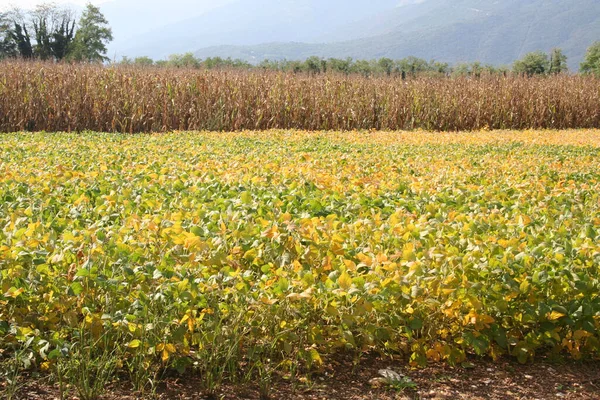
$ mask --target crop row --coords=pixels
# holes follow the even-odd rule
[[[437,361],[459,364],[471,356],[510,357],[529,363],[539,355],[580,359],[600,357],[600,152],[597,132],[442,134],[414,134],[407,142],[404,134],[368,133],[314,133],[274,131],[238,134],[182,133],[152,136],[93,134],[9,134],[0,138],[0,363],[18,361],[16,372],[26,367],[46,372],[78,388],[81,398],[92,398],[89,379],[111,379],[126,373],[140,391],[164,369],[196,374],[210,393],[225,381],[252,379],[267,388],[274,373],[295,377],[328,363],[339,352],[400,354],[415,366]],[[535,144],[543,135],[566,145]],[[580,140],[589,144],[572,146]]]
[[[422,129],[444,131],[491,129],[515,129],[544,128],[559,129],[600,127],[600,81],[594,77],[565,75],[540,78],[485,76],[478,78],[417,78],[405,80],[392,77],[365,77],[330,74],[316,76],[276,72],[208,71],[47,64],[3,61],[0,65],[0,131],[75,131],[90,130],[108,132],[161,132],[175,130],[206,130],[227,131],[276,129],[341,130],[367,129],[404,130]]]

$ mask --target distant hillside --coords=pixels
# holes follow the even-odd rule
[[[162,52],[153,50],[145,54],[139,54],[142,52],[136,50],[138,43],[143,43],[146,37],[150,37],[164,26],[205,14],[217,8],[221,7],[238,0],[171,0],[167,2],[163,0],[145,0],[140,8],[140,0],[113,0],[100,5],[101,10],[108,20],[113,31],[114,40],[109,46],[108,56],[120,58],[125,55],[133,56],[146,55],[158,58],[162,56]],[[175,40],[166,33],[155,44],[157,49],[162,47],[165,51]],[[186,51],[191,51],[198,48],[197,43],[190,44]]]
[[[569,57],[569,65],[572,70],[577,70],[586,49],[593,42],[600,39],[600,0],[504,0],[500,1],[478,0],[423,0],[409,2],[363,19],[359,19],[323,33],[320,38],[323,44],[298,43],[285,43],[281,40],[272,40],[268,43],[250,46],[214,46],[201,49],[196,52],[197,56],[203,58],[210,56],[233,57],[255,62],[264,59],[302,59],[312,55],[326,57],[377,58],[381,57],[402,58],[410,55],[450,62],[472,61],[476,60],[494,64],[509,64],[530,51],[541,50],[548,51],[555,47],[561,47]]]
[[[398,0],[307,0],[218,0],[219,6],[207,9],[208,1],[204,0],[197,6],[189,4],[188,11],[189,17],[176,20],[157,17],[154,21],[164,21],[163,25],[155,22],[151,30],[138,29],[139,34],[130,36],[124,35],[111,47],[111,51],[119,55],[138,56],[146,55],[155,58],[163,58],[170,54],[197,50],[197,48],[224,44],[237,45],[253,45],[266,42],[313,41],[332,35],[344,26],[367,16],[374,16],[386,10],[394,8]],[[117,21],[118,26],[123,26],[122,30],[131,33],[132,29],[118,19],[125,14],[116,11],[127,6],[128,0],[116,0],[113,5],[105,7],[110,21]],[[173,0],[175,4],[192,3],[192,0]],[[155,13],[159,8],[148,5]],[[150,11],[142,11],[141,16],[147,15]]]

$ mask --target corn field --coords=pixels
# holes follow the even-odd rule
[[[86,130],[129,133],[186,130],[232,131],[278,129],[325,130],[358,130],[362,129],[403,130],[420,129],[442,131],[493,129],[545,129],[600,128],[600,79],[591,77],[565,75],[541,78],[530,78],[514,76],[490,76],[478,78],[435,78],[421,77],[407,80],[385,77],[372,78],[329,74],[315,76],[275,72],[207,71],[57,64],[15,61],[0,62],[0,131],[79,131]]]

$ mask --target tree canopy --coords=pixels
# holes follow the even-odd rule
[[[11,21],[7,13],[0,12],[0,59],[8,57],[13,57],[17,55],[17,51],[16,44],[13,38],[11,30]]]
[[[593,45],[589,47],[583,61],[580,66],[581,72],[585,74],[591,74],[600,75],[600,41],[596,41]]]
[[[107,50],[106,46],[113,38],[111,29],[108,24],[108,22],[100,11],[98,7],[88,3],[83,13],[79,22],[79,28],[76,33],[71,58],[78,61],[97,62],[109,61],[106,55]]]
[[[565,73],[568,69],[567,64],[567,57],[560,48],[555,48],[548,54],[541,51],[537,51],[528,53],[521,59],[516,61],[513,65],[513,72],[520,74],[524,74],[528,76]]]
[[[568,59],[561,49],[555,47],[550,54],[549,67],[549,73],[553,74],[557,74],[569,71],[568,70],[567,61]]]
[[[529,76],[538,75],[544,74],[548,72],[549,68],[549,59],[548,55],[540,51],[527,53],[521,60],[516,61],[513,66],[513,71],[517,73],[525,74]]]
[[[84,61],[105,61],[106,45],[112,38],[112,34],[106,20],[97,7],[88,4],[78,22],[72,9],[60,7],[52,3],[38,5],[35,9],[28,11],[16,8],[8,12],[0,13],[0,58],[19,57],[26,59],[54,60],[59,61],[65,59]]]

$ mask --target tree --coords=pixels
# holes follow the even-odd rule
[[[387,75],[390,76],[393,70],[394,65],[394,61],[392,59],[383,57],[385,58],[380,58],[378,61],[378,66],[381,71]]]
[[[438,62],[433,60],[429,62],[429,67],[431,71],[436,73],[445,75],[449,73],[451,69],[448,63],[446,63]]]
[[[467,76],[471,74],[471,64],[467,63],[459,63],[455,65],[454,66],[452,70],[453,75],[458,76]]]
[[[550,55],[549,68],[549,74],[558,74],[563,73],[568,71],[567,60],[568,59],[561,49],[556,48],[551,51]]]
[[[330,58],[327,63],[329,67],[330,70],[340,73],[346,74],[346,75],[350,73],[353,65],[353,62],[351,58],[348,58],[344,60],[342,59]]]
[[[154,65],[154,61],[150,58],[146,56],[141,56],[143,57],[136,57],[133,62],[134,65],[141,66],[150,66]]]
[[[10,46],[14,48],[14,56],[19,56],[23,58],[28,59],[33,57],[33,48],[30,35],[27,28],[26,15],[23,10],[15,7],[10,10],[9,12],[4,14],[4,18],[6,29],[7,43],[10,43]]]
[[[201,61],[194,56],[191,52],[183,54],[173,54],[169,56],[168,65],[180,68],[193,68],[198,69],[201,65]]]
[[[11,32],[11,22],[7,14],[0,12],[0,59],[11,57],[15,57],[17,54],[17,50],[15,41],[13,39]]]
[[[373,70],[371,63],[367,60],[358,60],[354,62],[353,68],[353,72],[358,73],[364,76],[365,77],[369,77],[371,74]]]
[[[545,74],[549,71],[550,67],[550,61],[548,55],[540,51],[527,53],[521,60],[516,61],[513,66],[513,72],[520,74],[525,74],[529,76]]]
[[[396,61],[396,69],[398,72],[402,72],[403,77],[407,74],[414,76],[419,73],[429,71],[429,66],[427,61],[413,56],[409,56],[409,57]]]
[[[311,74],[317,74],[321,72],[321,67],[322,63],[320,58],[315,56],[310,56],[312,57],[307,58],[304,63],[307,71]]]
[[[113,39],[111,28],[108,26],[108,22],[100,11],[98,7],[88,3],[82,14],[79,24],[79,28],[76,33],[73,45],[73,50],[70,56],[73,60],[91,62],[104,62],[109,60],[105,55],[107,51],[106,45]]]
[[[51,35],[52,38],[51,43],[51,48],[53,56],[58,60],[61,60],[67,57],[72,48],[75,35],[76,22],[73,11],[67,9],[62,9],[56,16],[54,23],[54,28]]]
[[[600,41],[597,41],[589,47],[587,51],[583,61],[580,66],[580,71],[585,74],[594,74],[600,76]]]
[[[30,20],[35,40],[35,44],[33,47],[34,55],[38,58],[44,60],[50,59],[52,56],[51,37],[52,33],[50,32],[52,23],[53,23],[54,5],[46,4],[42,4],[37,6],[35,10],[30,15]]]
[[[30,58],[34,57],[45,60],[51,59],[60,60],[67,56],[72,40],[73,42],[76,21],[72,10],[65,8],[59,8],[53,4],[37,5],[35,10],[28,12],[15,8],[5,15],[2,29],[10,40],[11,45],[15,50],[13,56],[20,56],[24,58]]]
[[[18,53],[20,56],[26,59],[32,58],[34,56],[33,47],[31,43],[31,39],[26,26],[25,25],[14,22],[14,28],[11,34],[12,40],[15,42]]]
[[[121,65],[132,65],[133,63],[133,61],[127,56],[123,56],[121,61],[118,63]]]

